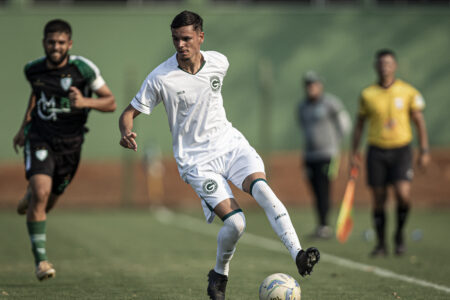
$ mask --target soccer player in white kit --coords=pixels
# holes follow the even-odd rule
[[[240,189],[250,194],[264,210],[273,229],[289,251],[301,275],[309,275],[320,257],[319,251],[313,247],[303,250],[285,207],[272,191],[266,181],[263,161],[241,133],[233,127],[226,117],[221,92],[221,87],[229,65],[227,58],[219,52],[211,51],[201,51],[200,47],[204,40],[203,19],[194,12],[183,11],[174,18],[171,25],[172,38],[176,53],[152,71],[146,78],[137,94],[122,114],[119,121],[121,135],[120,146],[137,151],[136,133],[132,131],[134,118],[141,113],[150,114],[156,105],[163,102],[168,116],[168,120],[173,142],[173,150],[180,175],[185,182],[191,185],[200,198],[207,222],[211,223],[216,215],[221,218],[224,224],[218,233],[216,265],[208,274],[208,284],[207,293],[212,300],[224,299],[229,270],[229,264],[238,241],[245,229],[245,216],[233,195],[227,179]]]

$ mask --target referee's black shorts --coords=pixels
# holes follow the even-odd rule
[[[379,187],[394,183],[398,181],[411,181],[413,177],[413,171],[412,164],[413,156],[411,147],[408,143],[408,145],[397,148],[386,149],[370,145],[368,149],[367,158],[368,185],[372,187]]]

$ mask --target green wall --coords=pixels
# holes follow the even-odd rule
[[[224,101],[229,120],[243,133],[259,151],[297,149],[301,144],[301,136],[295,120],[295,109],[302,94],[301,77],[306,70],[315,69],[325,77],[327,90],[339,96],[354,116],[359,91],[376,79],[372,67],[374,51],[383,46],[396,49],[400,64],[398,76],[415,85],[423,94],[428,105],[425,114],[432,145],[450,145],[450,119],[447,115],[450,91],[450,8],[436,9],[315,9],[298,6],[258,6],[226,7],[210,6],[195,9],[204,17],[205,42],[203,49],[217,50],[228,56],[230,66],[223,88]],[[0,117],[1,122],[0,135],[4,145],[0,148],[0,160],[18,160],[22,158],[12,150],[12,139],[22,120],[30,90],[22,72],[25,62],[44,55],[41,43],[43,26],[51,18],[64,18],[72,24],[74,45],[72,53],[88,57],[98,65],[118,102],[117,112],[110,114],[91,112],[88,124],[90,129],[84,149],[84,156],[93,159],[119,158],[123,152],[118,145],[119,135],[117,123],[120,113],[134,95],[147,74],[160,63],[174,53],[169,30],[169,25],[174,15],[185,8],[180,6],[159,7],[147,6],[139,9],[126,7],[104,8],[0,8],[0,86],[2,91]],[[151,117],[140,116],[137,121],[138,142],[142,145],[159,144],[165,153],[171,154],[171,139],[163,106],[159,106]],[[269,76],[261,76],[261,70],[272,70]],[[264,108],[271,112],[262,118]],[[261,84],[261,77],[272,79]],[[265,103],[268,94],[272,102]]]

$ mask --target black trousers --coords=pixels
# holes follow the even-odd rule
[[[329,171],[331,159],[323,159],[325,160],[313,161],[305,161],[305,165],[307,174],[315,199],[316,209],[318,216],[319,225],[323,226],[328,225],[328,214],[330,206],[330,184]]]

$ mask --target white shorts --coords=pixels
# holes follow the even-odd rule
[[[196,166],[190,170],[185,176],[185,180],[195,191],[200,198],[203,209],[207,222],[211,223],[215,216],[213,209],[222,201],[230,198],[234,198],[232,191],[227,181],[231,181],[235,186],[242,190],[242,183],[248,175],[258,172],[265,172],[263,161],[254,148],[247,143],[243,144],[231,151],[213,160]]]

